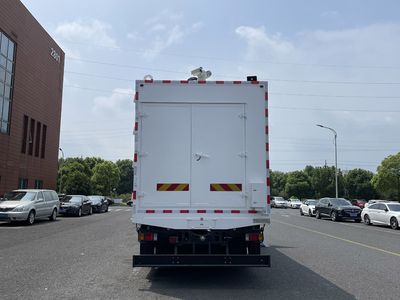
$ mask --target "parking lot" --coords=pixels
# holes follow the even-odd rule
[[[194,269],[156,269],[131,267],[131,255],[138,252],[136,232],[130,221],[130,207],[111,207],[109,212],[80,218],[70,217],[59,217],[56,222],[38,221],[32,226],[17,224],[0,223],[0,267],[2,271],[0,277],[0,289],[2,298],[45,299],[85,299],[180,298],[184,299],[245,298],[294,299],[298,298],[321,299],[396,299],[399,293],[398,276],[400,268],[400,231],[395,231],[387,227],[372,227],[351,222],[335,222],[300,215],[298,209],[272,209],[272,224],[267,232],[270,248],[262,248],[272,256],[272,267],[236,269],[216,268]]]

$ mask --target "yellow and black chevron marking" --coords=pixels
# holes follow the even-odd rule
[[[242,184],[223,183],[212,183],[214,184],[210,184],[210,191],[225,192],[229,191],[238,192],[242,191]]]
[[[157,184],[157,191],[189,191],[189,184],[183,183],[161,183]]]

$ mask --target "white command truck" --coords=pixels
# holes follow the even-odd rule
[[[248,81],[209,81],[193,79],[178,81],[152,79],[136,81],[135,102],[136,106],[135,137],[133,207],[132,221],[136,225],[141,254],[133,255],[133,266],[157,267],[162,266],[271,266],[267,247],[261,251],[265,227],[270,221],[270,198],[268,124],[268,101],[267,82],[259,82],[256,77],[248,77]]]

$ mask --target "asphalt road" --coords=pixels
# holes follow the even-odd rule
[[[134,226],[130,222],[130,209],[113,207],[109,213],[92,215],[79,218],[60,218],[55,222],[41,221],[30,227],[0,223],[0,299],[151,299],[158,298],[213,299],[219,298],[234,299],[373,299],[397,299],[400,292],[399,284],[400,260],[400,232],[383,227],[370,227],[349,222],[341,223],[300,216],[298,210],[284,209],[274,209],[268,239],[271,247],[262,250],[272,255],[272,267],[235,269],[217,268],[186,268],[182,269],[162,268],[131,268],[131,255],[139,250]]]

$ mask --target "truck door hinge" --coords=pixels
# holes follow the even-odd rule
[[[139,151],[138,156],[142,158],[143,157],[149,156],[147,155],[150,153],[146,152],[140,152]]]
[[[148,114],[144,113],[138,113],[138,118],[147,118],[148,116]]]
[[[241,152],[237,155],[242,158],[247,158],[247,152]]]
[[[244,113],[243,113],[239,115],[239,118],[244,119],[248,118],[246,117],[248,116]]]

